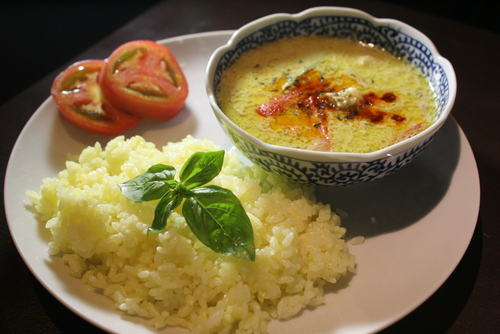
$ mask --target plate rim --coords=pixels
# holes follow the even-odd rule
[[[8,228],[17,250],[26,265],[30,271],[44,287],[47,290],[60,302],[80,317],[94,325],[106,331],[110,329],[97,322],[78,310],[55,291],[50,286],[40,274],[33,267],[21,246],[17,238],[11,225],[16,220],[12,215],[14,210],[9,204],[9,197],[11,190],[11,186],[10,177],[12,174],[13,157],[27,131],[29,131],[36,119],[51,102],[50,94],[40,105],[25,124],[16,141],[9,156],[4,179],[4,202],[5,212]],[[469,237],[467,245],[463,245],[463,252],[456,256],[458,260],[453,265],[453,270],[447,274],[443,274],[442,280],[436,281],[436,286],[427,291],[429,293],[413,303],[414,306],[394,317],[376,329],[379,330],[386,328],[400,320],[412,312],[437,291],[453,272],[460,262],[468,248],[473,236],[474,231],[478,220],[480,209],[480,180],[477,165],[474,154],[465,134],[451,114],[450,117],[457,124],[460,135],[460,144],[467,147],[461,148],[470,151],[472,160],[467,162],[474,166],[474,178],[478,182],[472,182],[478,186],[474,191],[477,195],[473,205],[476,219],[472,226],[472,232]],[[172,43],[182,40],[219,36],[225,36],[229,39],[235,30],[221,30],[219,31],[210,31],[176,36],[158,40],[159,43]]]

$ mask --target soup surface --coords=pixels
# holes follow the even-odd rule
[[[430,126],[436,118],[437,111],[435,95],[428,81],[410,64],[397,58],[388,52],[353,40],[315,36],[289,38],[268,43],[246,52],[225,71],[217,91],[218,102],[223,112],[239,126],[261,140],[271,144],[309,150],[360,153],[373,152],[415,135]]]

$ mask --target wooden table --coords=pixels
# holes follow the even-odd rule
[[[401,20],[419,29],[433,40],[441,54],[450,60],[456,71],[458,83],[458,94],[452,114],[465,133],[474,152],[481,180],[481,205],[476,229],[468,249],[459,265],[449,278],[430,298],[414,311],[381,333],[494,333],[500,330],[500,296],[498,282],[500,271],[500,222],[498,218],[500,198],[500,142],[499,138],[500,110],[497,100],[500,90],[500,65],[500,33],[382,1],[272,1],[219,1],[214,3],[191,0],[160,2],[104,38],[39,81],[0,106],[0,127],[1,168],[4,175],[11,150],[19,133],[38,106],[48,97],[50,86],[55,75],[73,61],[92,58],[105,58],[117,45],[133,39],[148,39],[157,40],[180,35],[208,31],[235,29],[248,22],[261,16],[278,12],[296,12],[318,5],[331,5],[355,7],[378,17],[388,17]],[[1,320],[0,333],[98,333],[101,331],[71,312],[42,287],[30,272],[19,255],[9,233],[4,212],[2,211],[0,225],[0,308]],[[44,66],[35,62],[24,66]],[[116,2],[118,16],[120,4]]]

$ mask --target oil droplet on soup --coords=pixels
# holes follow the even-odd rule
[[[285,39],[267,43],[244,53],[224,73],[217,91],[217,98],[222,111],[239,126],[261,140],[271,144],[309,150],[364,153],[376,151],[410,137],[424,130],[434,122],[437,113],[436,98],[427,79],[407,62],[399,59],[386,51],[351,40],[319,36],[308,36]]]

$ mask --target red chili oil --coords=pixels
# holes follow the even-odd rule
[[[356,119],[363,119],[372,123],[381,123],[389,119],[398,122],[404,121],[405,117],[379,110],[376,106],[382,103],[393,103],[398,97],[392,92],[385,93],[381,96],[374,92],[367,93],[355,104],[347,108],[340,108],[330,102],[325,93],[335,93],[347,88],[358,85],[355,80],[345,75],[340,76],[341,81],[332,78],[327,79],[314,69],[310,69],[290,82],[286,82],[284,77],[266,86],[266,89],[277,93],[277,97],[262,105],[255,111],[263,117],[275,117],[275,129],[282,127],[288,127],[292,128],[297,125],[309,127],[308,136],[328,138],[328,119],[336,118],[340,121],[350,121]]]

